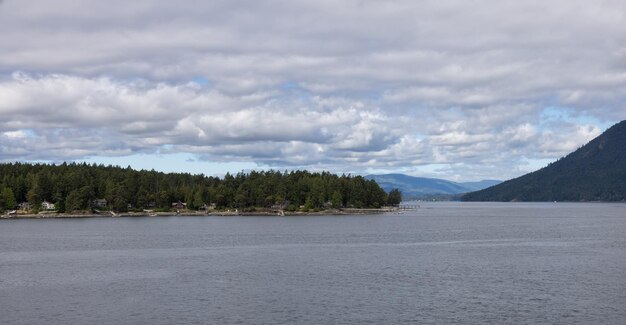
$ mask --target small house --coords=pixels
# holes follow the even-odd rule
[[[271,207],[272,210],[283,210],[287,208],[290,204],[290,201],[288,200],[281,202],[276,201]]]
[[[187,204],[183,202],[179,201],[177,202],[172,203],[172,208],[179,209],[186,209]]]
[[[216,204],[214,203],[212,203],[208,205],[206,204],[202,204],[199,208],[199,210],[204,211],[208,211],[217,209],[216,208]]]
[[[54,203],[46,202],[48,201],[43,201],[41,205],[41,208],[44,210],[53,210],[55,209],[55,205]]]
[[[17,205],[18,210],[25,210],[23,211],[31,210],[31,204],[28,202],[22,202]]]
[[[96,199],[92,201],[92,206],[95,208],[104,208],[106,207],[108,203],[106,199],[102,198],[104,199]]]

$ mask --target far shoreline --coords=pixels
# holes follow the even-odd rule
[[[389,207],[391,208],[380,208],[362,209],[356,208],[334,209],[307,212],[299,211],[242,211],[232,210],[207,212],[193,211],[171,212],[135,212],[113,213],[109,212],[95,213],[42,213],[36,214],[30,213],[7,215],[8,214],[0,215],[0,219],[61,219],[84,218],[105,218],[152,217],[166,217],[187,216],[199,217],[222,216],[282,216],[286,217],[297,216],[325,216],[330,215],[334,216],[347,215],[374,215],[395,212],[399,212],[398,208]]]

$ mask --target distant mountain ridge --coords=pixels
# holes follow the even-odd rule
[[[464,195],[461,200],[468,201],[626,201],[626,120],[620,122],[613,126],[581,148],[539,170],[486,189]]]
[[[402,193],[404,199],[422,198],[437,195],[456,195],[474,191],[501,183],[501,181],[495,180],[485,180],[474,182],[459,183],[441,179],[433,178],[415,177],[403,174],[385,174],[381,175],[368,175],[364,177],[375,181],[387,192],[394,188],[398,188]]]

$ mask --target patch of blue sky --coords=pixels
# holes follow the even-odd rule
[[[399,173],[419,177],[439,177],[442,167],[446,166],[448,165],[436,164],[428,164],[426,165],[415,166],[407,167],[392,167],[386,168],[382,167],[376,168],[367,168],[363,174],[363,175],[374,174],[395,174]]]
[[[540,116],[540,125],[543,127],[556,121],[562,121],[582,125],[593,125],[598,127],[602,130],[606,130],[618,121],[599,120],[601,119],[587,114],[581,113],[575,109],[559,106],[546,106],[543,110]]]
[[[199,85],[204,86],[209,85],[210,83],[210,81],[206,78],[201,76],[197,76],[193,78],[192,81],[193,82]]]
[[[533,172],[538,170],[549,165],[551,163],[557,160],[558,159],[551,159],[547,158],[539,159],[533,159],[523,158],[520,165],[519,166],[520,170],[524,172]]]
[[[429,135],[425,133],[421,132],[413,132],[410,136],[414,139],[420,141],[421,141],[425,140],[429,138]]]
[[[281,84],[280,83],[279,88],[281,88],[283,90],[303,90],[297,82],[285,82]]]
[[[77,160],[77,162],[85,162],[89,164],[98,164],[111,165],[125,167],[129,166],[136,170],[154,170],[167,173],[179,173],[202,174],[209,176],[216,176],[221,177],[228,172],[232,174],[244,170],[259,169],[258,165],[252,162],[217,162],[198,160],[195,155],[188,153],[173,153],[169,154],[136,154],[127,156],[115,157],[108,157],[100,156]]]
[[[311,93],[306,89],[301,87],[299,83],[290,81],[291,82],[285,82],[278,85],[279,90],[287,97],[295,98],[302,101],[307,101],[311,99]]]
[[[361,173],[356,173],[363,176],[370,175],[383,174],[398,173],[402,173],[406,172],[404,171],[400,168],[395,168],[391,169],[387,168],[367,168]]]
[[[24,132],[23,133],[24,135],[29,138],[33,138],[37,137],[37,134],[35,130],[31,129],[22,129],[18,131]]]

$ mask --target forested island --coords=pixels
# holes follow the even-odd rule
[[[0,212],[13,210],[40,213],[47,210],[60,213],[87,213],[105,211],[123,212],[134,211],[153,211],[160,212],[235,209],[242,211],[253,211],[257,209],[275,209],[287,211],[318,211],[323,209],[360,208],[368,209],[397,204],[401,201],[401,193],[397,190],[391,191],[389,195],[373,180],[367,180],[360,176],[338,175],[327,172],[315,173],[304,171],[281,172],[277,171],[261,171],[241,172],[234,175],[227,174],[222,178],[184,173],[167,173],[109,166],[82,163],[44,164],[10,163],[0,165]]]

